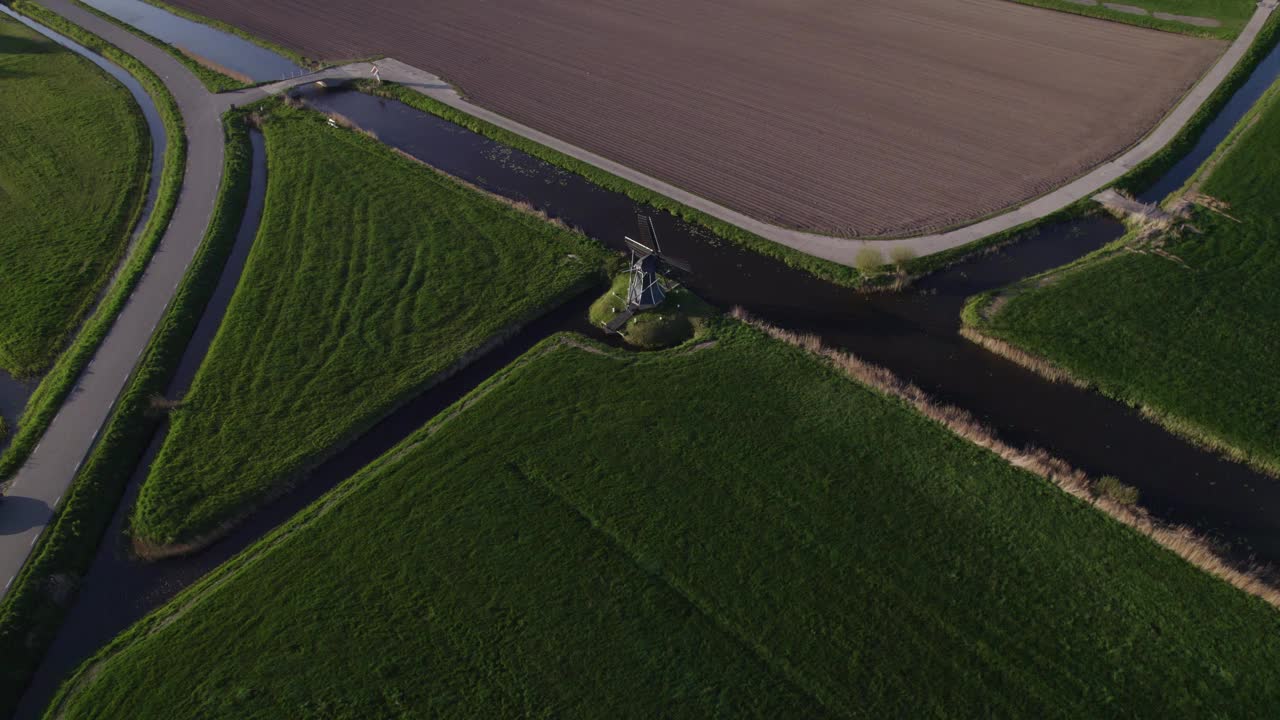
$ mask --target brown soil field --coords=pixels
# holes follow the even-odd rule
[[[450,80],[474,103],[763,221],[790,228],[848,236],[902,235],[940,229],[997,212],[1038,196],[1119,154],[1155,126],[1223,50],[1225,44],[994,0],[363,0],[167,0],[315,57],[332,59],[388,55]]]

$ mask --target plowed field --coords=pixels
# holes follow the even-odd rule
[[[843,235],[902,234],[953,225],[1029,200],[1119,153],[1151,129],[1221,52],[1224,44],[992,0],[328,0],[168,0],[182,7],[223,20],[315,57],[342,58],[387,54],[455,82],[475,103],[762,220],[783,226]]]

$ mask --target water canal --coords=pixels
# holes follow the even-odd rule
[[[720,307],[739,305],[774,324],[819,335],[827,342],[891,369],[945,401],[972,411],[1012,443],[1042,446],[1094,475],[1112,474],[1141,489],[1143,505],[1165,520],[1189,525],[1225,542],[1239,555],[1280,562],[1280,483],[1176,438],[1131,410],[1098,394],[1047,381],[960,338],[959,310],[968,296],[1062,264],[1120,237],[1124,228],[1110,218],[1094,216],[1049,225],[996,252],[975,257],[928,278],[906,293],[868,295],[835,286],[719,239],[704,230],[661,212],[653,214],[664,249],[693,263],[692,289]],[[254,541],[382,453],[547,335],[565,329],[598,335],[584,320],[590,293],[533,322],[509,342],[402,407],[312,473],[299,487],[207,550],[196,555],[147,565],[131,560],[122,539],[123,524],[139,482],[163,435],[158,433],[81,588],[79,598],[22,702],[17,717],[37,717],[65,675],[124,628]],[[400,103],[351,91],[310,88],[302,93],[306,102],[321,111],[339,113],[393,147],[486,190],[531,205],[618,250],[634,229],[635,213],[647,210],[622,194],[604,190],[578,176]],[[1280,72],[1280,50],[1272,52],[1205,134],[1190,158],[1174,167],[1153,187],[1177,189]],[[228,262],[218,300],[211,305],[171,391],[180,391],[199,363],[216,328],[256,227],[256,213],[250,212],[235,249],[241,260]],[[261,142],[255,139],[253,193],[259,212],[265,178]]]
[[[125,87],[136,102],[142,113],[150,136],[151,152],[150,174],[144,204],[130,238],[130,251],[137,242],[150,219],[157,197],[167,144],[165,128],[154,102],[141,85],[130,73],[72,40],[47,28],[0,4],[0,12],[92,62]],[[12,438],[27,402],[39,383],[40,378],[15,378],[0,370],[0,414],[9,428],[8,436],[0,440],[1,451]],[[130,252],[125,252],[122,257],[111,280],[128,261]],[[100,294],[99,301],[110,286],[108,282]]]
[[[305,70],[286,57],[233,34],[199,22],[193,21],[141,0],[82,0],[85,4],[122,22],[193,55],[210,61],[256,82],[266,82],[303,74]]]

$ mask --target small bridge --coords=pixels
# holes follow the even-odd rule
[[[1122,217],[1142,223],[1155,223],[1162,224],[1170,222],[1175,219],[1173,215],[1153,203],[1144,203],[1110,188],[1093,195],[1092,199],[1113,212]]]

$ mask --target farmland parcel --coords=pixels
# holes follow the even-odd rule
[[[273,718],[297,717],[823,717],[971,716],[1080,717],[1123,712],[1154,717],[1264,714],[1280,700],[1280,617],[1274,609],[1219,582],[1052,485],[947,432],[899,402],[869,391],[813,357],[740,325],[727,325],[714,346],[629,356],[550,340],[273,535],[119,639],[73,689],[59,717]]]
[[[296,474],[417,392],[424,384],[514,324],[524,321],[602,274],[605,252],[587,239],[484,196],[395,153],[361,134],[327,125],[319,114],[276,106],[265,126],[269,185],[259,232],[224,320],[142,488],[133,519],[134,536],[159,547],[194,542],[223,527],[245,510],[269,497]]]
[[[265,3],[249,0],[174,0],[177,5],[226,21],[312,56],[344,58],[386,54],[448,78],[477,104],[741,212],[781,226],[844,235],[904,234],[955,225],[1029,200],[1119,153],[1151,129],[1224,48],[1222,43],[1091,19],[998,0],[861,0],[837,3],[684,0],[495,2],[380,0],[357,4],[336,0]]]
[[[0,117],[4,125],[0,133],[0,369],[19,375],[40,373],[50,365],[95,299],[128,245],[129,231],[144,199],[150,144],[142,113],[126,89],[91,63],[8,18],[0,17]]]
[[[1125,245],[1010,290],[996,306],[977,301],[986,311],[966,313],[985,332],[1041,355],[1125,401],[1145,407],[1168,425],[1280,476],[1280,322],[1276,291],[1280,284],[1280,114],[1280,88],[1273,88],[1192,183],[1219,211],[1200,209],[1182,236],[1154,244],[1138,242],[1131,236]]]

